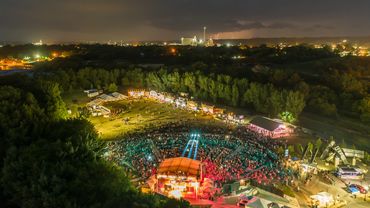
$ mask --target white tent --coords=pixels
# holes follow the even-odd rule
[[[332,205],[334,203],[334,199],[332,194],[325,192],[321,192],[315,195],[310,196],[311,200],[320,207],[324,207]]]

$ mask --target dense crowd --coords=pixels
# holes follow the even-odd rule
[[[202,127],[200,130],[198,126],[197,132],[201,132],[201,135],[196,159],[202,161],[205,169],[204,177],[212,179],[217,184],[239,179],[253,179],[258,182],[285,181],[290,177],[280,164],[278,156],[274,151],[281,145],[285,145],[280,141],[271,139],[249,131],[244,127],[239,127],[232,130],[226,128]],[[192,126],[184,124],[171,124],[149,132],[140,134],[133,134],[122,140],[113,142],[109,144],[106,154],[107,157],[126,168],[131,174],[140,177],[144,180],[154,174],[158,166],[163,159],[182,156],[181,155],[190,137]]]

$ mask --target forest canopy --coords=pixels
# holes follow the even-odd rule
[[[0,87],[0,98],[1,102],[0,111],[0,155],[3,159],[0,163],[0,207],[27,207],[31,208],[44,207],[171,207],[189,207],[188,202],[141,193],[132,186],[126,173],[117,166],[102,158],[102,151],[105,145],[103,141],[98,139],[98,135],[91,123],[82,118],[66,119],[66,107],[60,96],[59,84],[41,79],[32,81],[38,83],[31,86],[8,86],[4,85]],[[27,83],[30,78],[26,77],[17,77],[23,83]]]

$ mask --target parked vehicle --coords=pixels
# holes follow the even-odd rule
[[[353,187],[359,190],[360,193],[365,194],[367,193],[367,191],[363,186],[356,184],[351,184],[350,187]]]
[[[348,190],[348,192],[352,194],[357,194],[361,192],[357,189],[357,188],[353,186],[349,186],[347,190]]]

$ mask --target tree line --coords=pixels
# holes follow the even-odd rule
[[[306,83],[298,73],[288,73],[281,70],[275,70],[269,73],[268,78],[257,79],[252,77],[250,79],[234,77],[225,74],[211,73],[206,73],[200,70],[193,70],[207,66],[198,65],[192,66],[192,70],[181,70],[165,68],[157,70],[134,67],[106,70],[108,69],[86,67],[77,70],[73,69],[60,69],[40,73],[39,75],[60,83],[64,90],[93,88],[106,89],[112,84],[126,88],[145,88],[175,93],[182,92],[187,92],[192,96],[200,100],[232,106],[245,107],[267,115],[273,117],[280,116],[291,121],[286,115],[290,116],[296,119],[300,114],[304,110],[320,114],[324,116],[335,117],[341,114],[359,118],[364,122],[370,122],[370,97],[368,93],[368,86],[363,82],[358,80],[354,74],[335,71],[326,77],[325,82],[313,84]]]
[[[43,73],[38,76],[47,76],[48,79],[60,83],[64,90],[96,88],[108,90],[114,88],[112,84],[126,88],[144,88],[174,93],[186,92],[195,98],[202,101],[209,101],[215,103],[241,107],[249,107],[260,113],[275,117],[284,112],[289,112],[295,119],[299,116],[305,106],[305,97],[303,93],[298,90],[291,90],[278,88],[270,84],[264,84],[256,82],[251,82],[245,78],[234,78],[228,75],[218,74],[205,74],[200,71],[190,72],[171,71],[164,69],[147,71],[139,68],[106,70],[104,69],[84,68],[77,71],[71,70],[58,70],[52,73]]]

